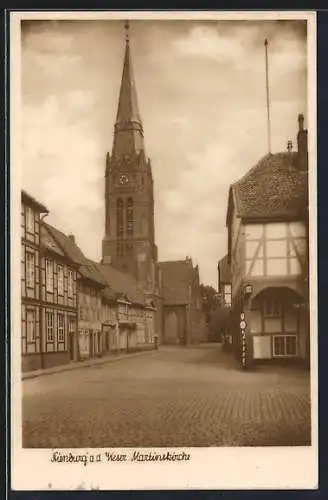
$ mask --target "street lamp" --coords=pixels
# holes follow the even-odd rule
[[[244,289],[244,291],[245,295],[249,296],[250,295],[253,293],[253,286],[251,284],[247,284]]]

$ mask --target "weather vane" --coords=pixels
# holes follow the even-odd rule
[[[126,41],[128,44],[129,40],[129,29],[130,27],[129,22],[130,21],[126,20],[124,27],[126,31]]]

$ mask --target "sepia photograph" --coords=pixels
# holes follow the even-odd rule
[[[316,446],[316,343],[316,256],[315,183],[316,167],[315,108],[308,83],[315,77],[309,46],[310,14],[234,16],[150,16],[127,12],[115,16],[21,15],[15,32],[18,67],[15,95],[17,162],[11,163],[15,211],[12,249],[18,263],[13,292],[17,306],[12,354],[15,384],[14,442],[23,452],[48,450],[47,464],[58,467],[68,462],[84,467],[91,456],[79,450],[103,449],[98,462],[180,462],[191,462],[193,450],[259,449],[285,448],[299,454]]]

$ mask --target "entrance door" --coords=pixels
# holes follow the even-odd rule
[[[101,332],[98,331],[97,333],[98,345],[98,355],[100,356],[102,353],[102,349],[101,336]]]
[[[109,329],[107,326],[104,330],[105,342],[105,349],[107,353],[110,351],[109,333]]]
[[[75,358],[75,322],[76,321],[73,320],[69,321],[69,355],[70,361],[73,361]]]
[[[179,342],[178,335],[178,320],[177,315],[175,311],[172,311],[166,316],[165,321],[165,341],[168,343],[175,343],[175,344]]]

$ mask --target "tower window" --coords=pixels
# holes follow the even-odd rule
[[[132,255],[133,253],[133,245],[131,244],[126,244],[126,254],[128,255]]]
[[[129,236],[133,236],[134,229],[133,212],[133,200],[132,198],[128,198],[127,203],[127,235]]]
[[[121,198],[120,197],[117,201],[117,236],[120,238],[124,237],[123,236],[123,202]]]
[[[122,257],[124,254],[124,248],[123,244],[119,243],[117,243],[117,255],[118,257]]]

